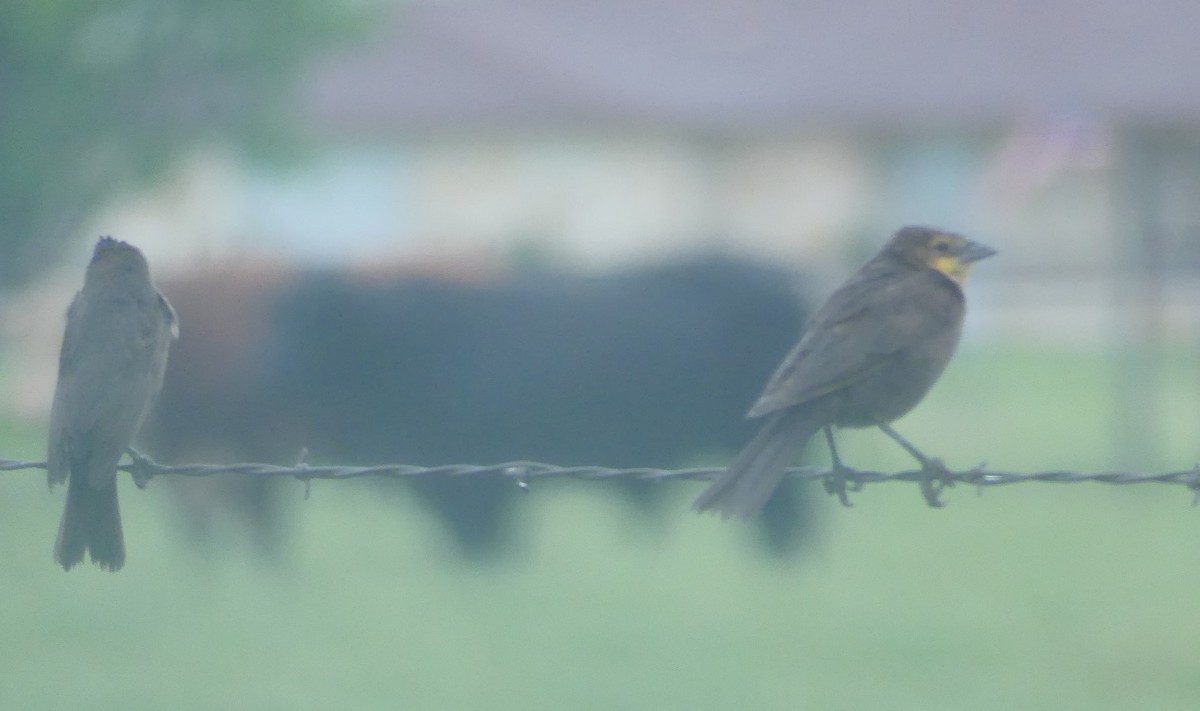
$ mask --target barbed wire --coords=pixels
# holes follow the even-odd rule
[[[528,490],[532,482],[539,479],[609,480],[628,479],[647,481],[682,480],[706,481],[726,471],[723,467],[672,469],[646,468],[613,468],[598,466],[564,466],[528,461],[518,461],[489,465],[454,465],[428,466],[389,464],[368,466],[310,465],[303,462],[307,452],[302,453],[298,464],[291,466],[262,463],[162,465],[143,454],[130,450],[131,460],[118,468],[130,473],[140,488],[155,476],[169,475],[204,477],[223,474],[296,478],[307,485],[313,480],[335,480],[374,476],[405,478],[495,476],[509,478],[522,490]],[[1187,470],[1152,473],[1126,472],[1088,472],[1059,470],[1028,473],[987,469],[982,465],[970,469],[957,471],[940,468],[886,472],[843,467],[837,471],[809,466],[788,468],[787,475],[800,480],[819,480],[846,505],[845,488],[856,490],[867,484],[886,482],[917,482],[930,506],[942,506],[938,497],[943,488],[961,483],[983,488],[1027,482],[1078,483],[1091,482],[1120,485],[1152,483],[1181,485],[1193,491],[1193,506],[1200,504],[1200,465]],[[46,468],[46,461],[0,460],[0,472]]]

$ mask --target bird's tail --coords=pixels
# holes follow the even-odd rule
[[[824,425],[827,418],[804,408],[796,408],[773,416],[730,464],[693,502],[693,509],[700,512],[717,511],[725,520],[733,515],[746,520],[759,512],[783,479],[786,469],[797,460],[809,439]]]
[[[55,559],[66,571],[83,560],[85,551],[90,551],[91,559],[101,567],[111,571],[117,571],[124,565],[125,551],[117,495],[116,480],[109,487],[93,488],[85,471],[75,471],[70,475],[66,504],[55,547]]]

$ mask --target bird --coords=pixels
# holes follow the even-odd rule
[[[810,438],[823,429],[831,453],[836,477],[844,470],[834,442],[832,427],[878,427],[928,469],[940,464],[921,453],[889,425],[915,407],[938,379],[957,347],[965,314],[963,283],[975,262],[994,255],[996,250],[955,233],[924,226],[904,226],[897,230],[881,249],[827,299],[811,318],[799,340],[766,383],[763,392],[747,413],[748,418],[766,418],[758,433],[692,503],[695,511],[719,513],[722,518],[750,518],[760,511]],[[840,486],[826,486],[848,505],[843,477]]]
[[[99,567],[115,572],[124,566],[125,550],[118,503],[116,475],[120,457],[129,448],[162,383],[170,343],[179,335],[176,314],[170,304],[152,283],[146,259],[136,247],[109,237],[101,237],[96,244],[81,287],[68,308],[50,420],[47,461],[49,487],[68,480],[67,497],[54,551],[55,561],[67,571],[83,560],[85,550]]]

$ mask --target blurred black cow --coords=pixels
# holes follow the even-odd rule
[[[159,411],[159,438],[174,453],[199,437],[221,438],[237,457],[285,461],[305,446],[323,461],[350,463],[400,462],[427,465],[525,460],[620,467],[672,467],[695,461],[696,455],[733,452],[754,433],[742,415],[802,327],[804,313],[791,273],[719,255],[634,271],[597,275],[528,270],[478,282],[416,277],[381,280],[338,271],[303,272],[272,290],[261,336],[248,351],[232,399],[219,406],[215,383],[186,385],[189,344],[182,338],[175,351]],[[406,482],[447,521],[466,553],[486,557],[507,545],[508,510],[518,488],[499,479],[443,478]],[[781,553],[794,547],[811,513],[801,510],[795,487],[782,488],[763,519],[770,548]],[[656,485],[625,483],[625,490],[646,509],[654,505]],[[179,310],[186,340],[189,306],[180,294],[169,294]],[[252,499],[261,508],[274,506],[260,482]]]

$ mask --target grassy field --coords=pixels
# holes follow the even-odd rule
[[[1189,506],[1190,493],[1178,487],[1029,484],[988,490],[952,489],[945,510],[926,509],[914,485],[880,484],[856,494],[852,510],[822,500],[820,532],[804,556],[783,565],[760,554],[747,527],[689,514],[686,504],[700,484],[668,483],[675,504],[662,522],[641,523],[612,498],[593,495],[587,482],[535,488],[523,501],[522,553],[483,569],[453,560],[446,541],[414,506],[376,498],[357,482],[317,482],[295,517],[297,531],[284,563],[267,567],[236,542],[222,557],[202,557],[179,543],[162,491],[139,492],[122,479],[129,562],[117,576],[88,567],[65,575],[49,557],[63,498],[32,471],[0,478],[0,631],[0,709],[786,709],[1196,709],[1200,701],[1200,511]],[[954,466],[1097,469],[1111,462],[1111,371],[1099,355],[1012,352],[963,352],[923,406],[897,425],[904,433]],[[1195,435],[1200,422],[1194,358],[1174,358],[1161,412],[1166,413],[1162,445],[1147,455],[1146,469],[1190,467],[1200,456]],[[878,433],[847,433],[847,459],[863,467],[906,468],[911,464]],[[41,458],[42,433],[11,427],[0,432],[0,456]]]

